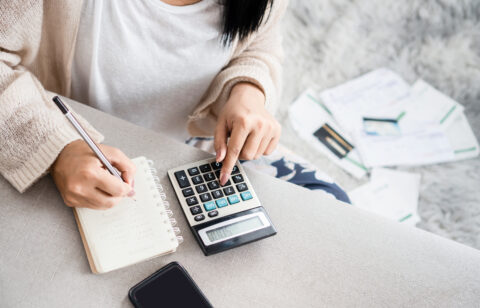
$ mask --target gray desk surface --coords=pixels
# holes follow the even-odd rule
[[[414,228],[406,227],[368,214],[325,197],[321,193],[308,191],[290,184],[249,170],[249,176],[278,231],[277,236],[222,253],[207,257],[203,255],[188,228],[166,175],[168,168],[208,157],[205,153],[170,140],[162,135],[135,126],[90,108],[73,103],[74,108],[106,135],[106,143],[120,148],[131,157],[144,155],[154,160],[185,239],[176,253],[102,275],[95,275],[90,272],[85,254],[71,209],[64,205],[50,177],[45,177],[24,194],[17,193],[4,179],[0,179],[0,307],[130,307],[127,293],[130,287],[164,265],[175,260],[184,265],[213,304],[218,307],[307,307],[334,306],[478,306],[480,302],[480,252],[470,248]]]

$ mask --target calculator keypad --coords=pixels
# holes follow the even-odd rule
[[[244,178],[237,166],[233,167],[231,177],[224,186],[220,186],[219,180],[222,163],[213,162],[209,164],[204,164],[175,172],[174,174],[183,194],[193,216],[195,221],[201,221],[205,219],[204,210],[211,219],[219,215],[218,209],[229,206],[233,206],[239,203],[247,201],[253,198],[253,196],[244,180]]]

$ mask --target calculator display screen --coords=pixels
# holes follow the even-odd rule
[[[243,233],[249,230],[258,228],[264,225],[261,219],[257,216],[244,220],[228,225],[217,228],[206,232],[206,234],[211,242],[234,236],[238,234]]]

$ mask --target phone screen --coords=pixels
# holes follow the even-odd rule
[[[131,292],[131,301],[138,307],[142,307],[146,308],[153,307],[212,307],[195,283],[185,270],[178,264],[178,263],[174,262],[169,264],[133,288]]]

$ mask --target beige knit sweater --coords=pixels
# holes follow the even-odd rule
[[[21,193],[45,173],[65,146],[80,137],[66,119],[57,109],[50,99],[56,94],[70,96],[71,68],[81,10],[83,1],[79,0],[16,0],[3,2],[0,6],[0,173]],[[215,77],[206,93],[188,120],[188,130],[194,136],[203,136],[212,134],[218,112],[226,101],[233,86],[240,81],[247,81],[255,84],[263,90],[266,96],[266,108],[272,112],[275,108],[277,91],[280,87],[280,65],[282,56],[279,20],[287,4],[285,0],[275,0],[274,5],[259,30],[243,42],[234,42],[232,55],[228,65]],[[103,137],[83,119],[79,118],[96,141],[101,142]]]

